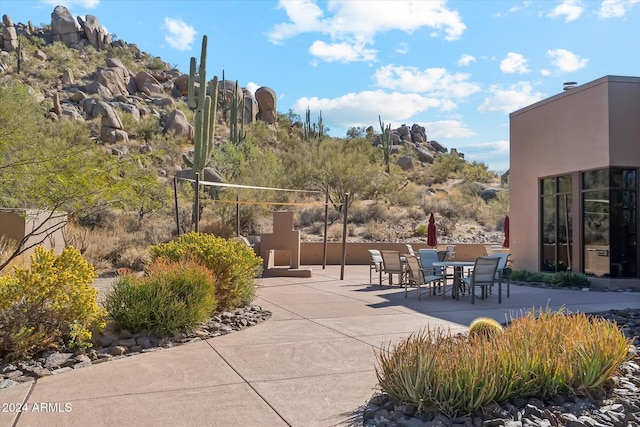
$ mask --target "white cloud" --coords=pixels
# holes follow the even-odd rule
[[[541,75],[545,77],[547,77],[551,75],[552,74],[550,70],[546,69],[541,69],[540,72]]]
[[[506,171],[509,167],[509,163],[510,145],[509,141],[503,140],[499,140],[497,141],[474,143],[457,146],[458,151],[463,153],[466,161],[475,161],[482,162],[489,165],[490,170],[501,173]]]
[[[584,10],[581,0],[564,0],[550,12],[548,14],[549,17],[556,18],[564,17],[565,22],[570,22],[578,19],[581,15]]]
[[[285,10],[291,22],[276,24],[268,35],[269,41],[275,44],[281,44],[283,40],[307,32],[325,32],[329,24],[322,20],[323,12],[313,0],[302,0],[300,1],[280,1],[278,7]]]
[[[267,36],[271,43],[280,44],[287,39],[305,33],[319,33],[329,37],[330,41],[317,41],[313,44],[322,43],[326,46],[343,46],[349,44],[355,46],[350,50],[368,52],[364,55],[355,55],[353,61],[369,61],[370,53],[377,53],[372,49],[366,49],[366,45],[373,45],[376,33],[398,30],[409,33],[424,27],[430,27],[436,34],[448,40],[460,39],[466,28],[457,11],[452,11],[446,7],[446,1],[391,1],[387,0],[372,2],[334,0],[327,3],[326,12],[311,0],[281,0],[278,6],[286,11],[289,21],[274,25]],[[321,58],[328,60],[335,56],[329,55]],[[322,53],[327,49],[309,50],[313,53],[318,50]]]
[[[531,4],[531,1],[526,0],[528,1],[524,1],[519,4],[510,7],[507,13],[498,13],[493,16],[500,17],[506,17],[510,14],[518,12],[521,10],[527,9]]]
[[[511,74],[515,73],[522,74],[527,73],[531,71],[527,66],[527,61],[522,54],[510,52],[506,55],[508,56],[500,62],[500,69],[503,73],[507,74]]]
[[[602,18],[618,18],[622,17],[633,8],[636,3],[640,2],[640,0],[603,0],[598,11],[598,16]]]
[[[358,93],[350,93],[334,99],[313,97],[309,98],[305,97],[298,99],[292,108],[299,114],[303,114],[308,106],[313,114],[317,114],[321,111],[325,123],[332,127],[348,128],[352,126],[367,126],[378,123],[379,114],[385,123],[398,123],[398,126],[414,115],[427,110],[441,107],[443,101],[437,98],[422,96],[416,93],[406,94],[396,92],[388,93],[381,90],[375,91],[365,91]]]
[[[586,67],[588,59],[582,58],[575,54],[567,50],[563,49],[557,49],[553,50],[547,50],[547,56],[550,57],[551,62],[559,71],[564,72],[572,72]]]
[[[246,84],[246,89],[250,91],[252,95],[256,96],[255,95],[256,90],[261,87],[261,86],[254,82],[250,82]]]
[[[526,9],[530,6],[532,2],[530,1],[523,1],[520,5],[516,5],[511,7],[509,10],[510,13],[514,13],[519,11],[522,10]]]
[[[396,53],[403,54],[403,55],[409,53],[409,45],[406,43],[400,43],[396,46],[395,51]]]
[[[191,50],[192,44],[197,33],[195,29],[181,20],[167,17],[165,17],[164,21],[167,34],[165,34],[165,40],[171,46],[176,49],[183,51]]]
[[[441,120],[433,122],[420,123],[421,126],[424,126],[427,132],[427,136],[429,140],[433,140],[459,138],[468,138],[476,135],[476,133],[472,131],[462,122],[458,120]]]
[[[474,56],[467,54],[463,54],[460,58],[457,63],[458,66],[467,66],[471,64],[469,63],[476,62],[476,58]]]
[[[535,92],[531,83],[522,81],[505,87],[498,85],[492,85],[490,89],[491,95],[479,106],[478,111],[483,112],[495,112],[510,113],[524,107],[534,103],[542,99],[544,94],[540,92]]]
[[[432,96],[448,100],[451,98],[465,98],[481,90],[477,84],[468,81],[471,75],[464,73],[458,73],[452,74],[443,68],[429,68],[424,70],[420,70],[416,67],[404,66],[396,66],[392,64],[379,68],[374,74],[374,79],[377,86],[382,88],[407,92],[427,93]]]
[[[100,0],[44,0],[45,4],[56,6],[60,5],[65,7],[70,8],[74,6],[90,9],[94,9],[98,7],[100,3]]]
[[[327,62],[342,62],[347,63],[357,61],[375,61],[377,51],[372,49],[368,49],[362,44],[336,43],[328,44],[322,41],[315,41],[308,50],[313,56],[318,58]]]

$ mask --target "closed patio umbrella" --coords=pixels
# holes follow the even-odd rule
[[[509,248],[509,217],[507,214],[504,221],[503,228],[505,239],[502,246],[506,248]]]
[[[427,233],[427,242],[428,246],[432,247],[436,247],[437,245],[437,238],[435,220],[434,215],[435,214],[431,213],[429,219]]]

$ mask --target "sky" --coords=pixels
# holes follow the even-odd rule
[[[188,74],[190,57],[199,60],[202,36],[208,35],[207,76],[224,76],[253,92],[263,85],[276,91],[278,113],[296,112],[304,119],[307,107],[314,123],[320,115],[331,136],[344,138],[349,127],[371,125],[380,133],[379,117],[393,128],[416,123],[426,128],[427,138],[464,153],[466,160],[484,162],[491,170],[501,173],[509,168],[509,113],[562,92],[564,82],[587,83],[606,75],[640,76],[640,0],[557,0],[516,1],[500,0],[406,1],[218,0],[148,1],[127,0],[0,0],[0,13],[9,15],[15,23],[50,24],[53,8],[62,4],[75,16],[94,15],[113,37],[133,44]]]

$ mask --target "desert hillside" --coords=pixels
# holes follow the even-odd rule
[[[68,213],[68,221],[61,225],[66,243],[76,246],[98,269],[139,268],[146,262],[148,245],[171,239],[178,232],[192,231],[193,189],[188,185],[178,185],[176,216],[173,183],[175,176],[190,177],[199,154],[196,111],[188,102],[189,85],[193,86],[196,100],[202,90],[195,75],[195,83],[158,57],[122,40],[113,41],[95,17],[69,27],[66,8],[57,6],[51,24],[36,28],[30,23],[17,23],[4,15],[0,55],[0,146],[1,202],[3,208],[24,208]],[[202,205],[200,231],[233,236],[238,220],[243,236],[271,232],[271,211],[278,209],[295,210],[296,226],[306,240],[322,240],[324,213],[324,191],[329,188],[329,239],[341,240],[344,194],[349,193],[348,237],[350,241],[426,241],[427,216],[434,212],[440,242],[502,242],[502,223],[508,210],[508,176],[499,177],[482,163],[464,161],[464,154],[446,148],[446,141],[428,140],[428,130],[414,124],[394,129],[384,126],[383,118],[373,117],[370,127],[352,127],[344,138],[329,136],[330,131],[322,122],[321,112],[283,112],[275,110],[276,92],[264,86],[252,94],[223,73],[217,79],[214,128],[204,171],[205,180],[260,187],[199,192]],[[205,67],[207,94],[213,95],[213,73]],[[5,260],[16,242],[3,242],[2,250]],[[306,190],[297,192],[277,192],[263,187]]]

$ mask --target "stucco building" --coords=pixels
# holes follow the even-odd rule
[[[605,76],[596,80],[567,90],[510,114],[510,246],[515,269],[550,272],[570,270],[585,273],[609,283],[619,282],[618,277],[640,283],[639,252],[637,248],[638,228],[638,192],[640,164],[640,77]]]

